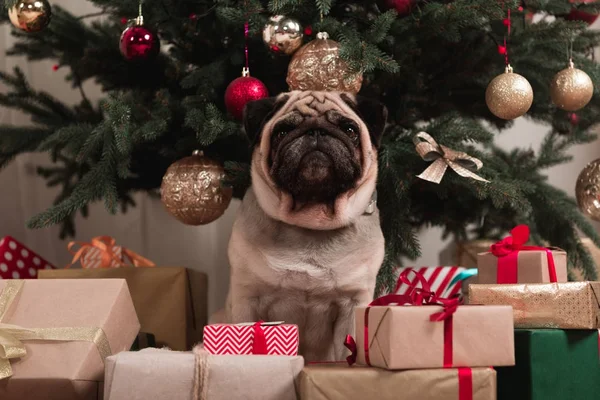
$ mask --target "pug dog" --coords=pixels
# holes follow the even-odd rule
[[[235,220],[228,250],[231,269],[231,277],[225,317],[232,323],[256,321],[282,321],[298,325],[300,333],[300,353],[308,361],[342,360],[346,351],[343,343],[346,335],[354,331],[353,308],[372,301],[377,274],[384,258],[384,240],[374,199],[377,177],[377,152],[386,122],[387,110],[378,102],[339,92],[296,91],[249,103],[245,111],[245,130],[254,143],[251,165],[252,184],[245,195]]]

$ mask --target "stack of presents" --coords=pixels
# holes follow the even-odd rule
[[[463,285],[469,271],[459,267],[408,268],[400,270],[396,290],[355,311],[355,335],[339,339],[349,348],[347,360],[306,362],[298,353],[299,327],[281,322],[251,322],[233,325],[220,324],[206,325],[206,276],[182,268],[154,267],[151,262],[106,238],[71,249],[82,268],[56,269],[10,237],[0,242],[0,296],[0,400],[67,400],[240,399],[267,400],[408,399],[430,400],[600,399],[599,323],[600,319],[600,282],[567,282],[567,254],[559,249],[527,246],[528,228],[520,225],[506,238],[477,256],[477,283]],[[12,272],[28,273],[31,267],[38,279],[17,279]]]

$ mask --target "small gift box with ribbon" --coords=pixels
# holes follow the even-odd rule
[[[406,271],[414,271],[422,274],[430,286],[430,290],[440,297],[447,298],[452,298],[462,294],[463,282],[473,276],[477,274],[477,270],[456,266],[439,266],[435,267],[404,267],[398,269],[400,275]],[[410,289],[410,286],[399,279],[393,293],[402,295],[407,293]]]
[[[469,304],[496,305],[507,305],[513,307],[514,325],[518,328],[550,328],[573,329],[595,329],[600,328],[600,282],[589,282],[572,282],[553,284],[484,285],[480,284],[469,285]]]
[[[529,228],[525,225],[520,225],[511,230],[511,235],[492,245],[489,252],[478,254],[478,283],[493,284],[542,283],[567,282],[567,253],[559,249],[525,245],[529,239]]]
[[[515,367],[505,367],[497,368],[498,400],[590,400],[600,398],[600,371],[598,330],[573,330],[539,329],[531,330],[515,329],[516,363]]]
[[[426,279],[418,273],[412,283],[408,278],[409,270],[399,276],[402,281],[411,286],[411,290],[402,295],[387,295],[375,300],[367,307],[357,307],[355,311],[356,335],[356,344],[349,337],[346,344],[353,352],[357,351],[357,360],[359,364],[379,367],[393,370],[404,369],[498,366],[514,365],[513,321],[512,308],[508,306],[461,306],[458,298],[449,299],[441,298],[431,291]],[[351,355],[349,361],[355,361]]]
[[[116,245],[115,239],[109,236],[100,236],[92,239],[89,243],[83,242],[70,242],[68,245],[68,250],[73,256],[73,260],[66,268],[70,267],[79,261],[83,269],[106,268],[113,268],[129,266],[142,267],[151,267],[156,265],[153,262],[127,248]]]
[[[163,400],[167,399],[180,400],[296,400],[295,380],[305,364],[301,356],[263,356],[231,355],[225,356],[211,355],[200,347],[196,347],[193,352],[177,352],[161,349],[145,349],[138,352],[124,352],[107,359],[105,387],[104,388],[105,400]]]
[[[32,279],[37,278],[39,270],[56,268],[43,258],[10,236],[6,236],[0,240],[0,279]]]
[[[196,343],[201,341],[202,329],[207,321],[207,292],[208,280],[206,274],[199,271],[178,267],[156,267],[153,262],[125,247],[117,246],[115,239],[107,236],[92,238],[89,243],[81,242],[70,242],[68,249],[73,255],[73,260],[66,269],[40,271],[39,279],[126,279],[141,325],[142,331],[154,335],[158,347],[166,346],[174,350],[191,350]],[[82,268],[68,268],[81,261]],[[90,258],[101,263],[89,264]]]
[[[376,368],[360,367],[349,367],[336,364],[310,364],[303,369],[298,378],[298,391],[300,400],[344,400],[348,399],[413,400],[496,400],[496,372],[491,368],[471,368],[431,369],[396,371],[390,371]]]
[[[126,282],[122,280],[91,280],[81,281],[59,280],[0,280],[0,400],[42,399],[47,400],[100,400],[101,384],[104,378],[104,359],[112,354],[129,349],[139,331],[139,324]]]
[[[204,349],[211,354],[220,355],[283,355],[294,356],[298,354],[299,340],[299,334],[297,325],[285,324],[281,322],[264,322],[260,321],[255,323],[227,324],[214,324],[205,326],[203,337]]]

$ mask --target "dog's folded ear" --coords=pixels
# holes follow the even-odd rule
[[[381,102],[368,98],[360,96],[356,96],[353,100],[349,95],[343,94],[342,98],[357,114],[365,123],[368,127],[372,143],[375,147],[379,147],[386,125],[388,113],[387,108]]]
[[[251,142],[255,144],[259,142],[260,135],[266,122],[281,108],[287,98],[277,97],[270,97],[247,103],[244,109],[244,119],[243,119],[245,131]]]

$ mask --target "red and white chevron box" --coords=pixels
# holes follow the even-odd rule
[[[204,326],[203,341],[205,350],[214,355],[249,355],[256,354],[279,355],[295,356],[298,354],[299,338],[299,333],[297,325],[285,324],[278,322],[267,322],[259,324],[255,323],[233,324],[215,324]],[[258,341],[263,342],[266,338],[266,351],[256,352]]]
[[[436,267],[412,267],[398,268],[398,275],[407,270],[412,270],[423,275],[429,284],[433,292],[442,297],[449,298],[460,293],[461,289],[462,281],[456,281],[451,285],[455,277],[467,270],[467,268],[456,266],[440,266]],[[408,289],[408,285],[399,281],[394,292],[396,294],[404,294]]]
[[[6,236],[0,240],[0,279],[32,279],[37,278],[38,269],[55,269],[55,267],[38,255],[10,236]]]

